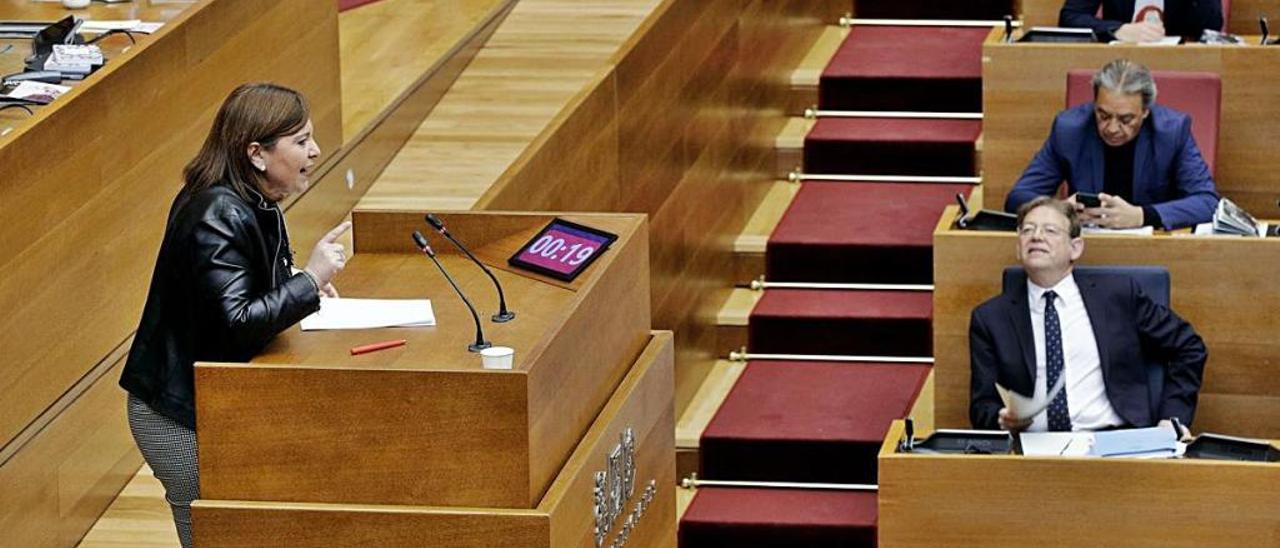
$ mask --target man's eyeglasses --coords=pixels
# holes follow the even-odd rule
[[[1024,224],[1019,227],[1017,232],[1020,237],[1027,238],[1034,237],[1038,230],[1042,232],[1045,237],[1057,238],[1067,234],[1067,229],[1058,225],[1048,224],[1044,225]]]

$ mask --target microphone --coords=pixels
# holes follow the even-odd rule
[[[414,230],[412,237],[419,250],[429,257],[465,304],[473,317],[476,330],[474,343],[468,346],[469,352],[477,352],[493,345],[484,338],[480,320],[476,311],[472,304],[436,257],[436,254],[422,234]]]
[[[505,296],[501,285],[492,272],[481,262],[459,241],[446,229],[443,222],[435,214],[428,213],[425,217],[426,222],[452,243],[485,272],[492,281],[497,290],[499,298],[499,312],[490,318],[494,323],[504,323],[515,319],[515,313],[508,310],[505,300]]]

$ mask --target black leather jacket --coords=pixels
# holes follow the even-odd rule
[[[248,202],[227,185],[216,185],[191,195],[183,192],[174,200],[143,313],[119,385],[160,413],[189,428],[195,428],[193,365],[196,361],[247,362],[276,335],[320,308],[316,286],[306,274],[291,274],[292,258],[280,208],[254,192],[257,203]]]

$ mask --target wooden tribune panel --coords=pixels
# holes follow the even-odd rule
[[[484,370],[467,345],[475,339],[472,318],[432,264],[413,249],[408,234],[424,227],[421,213],[356,213],[356,252],[337,281],[346,297],[431,298],[438,323],[436,327],[392,330],[302,332],[296,327],[281,335],[251,364],[196,364],[202,496],[214,499],[453,505],[529,508],[535,505],[648,339],[647,233],[643,216],[632,214],[564,214],[565,219],[618,234],[618,240],[572,285],[503,270],[505,260],[555,216],[551,214],[460,213],[441,216],[450,229],[494,269],[518,318],[502,325],[487,320],[496,309],[496,293],[488,278],[444,241],[434,242],[442,262],[479,308],[488,340],[515,349],[514,370]],[[350,347],[392,338],[408,339],[404,347],[352,357]]]
[[[1214,180],[1220,193],[1258,216],[1273,212],[1280,189],[1274,174],[1280,171],[1280,156],[1275,154],[1275,143],[1280,142],[1280,94],[1275,93],[1272,75],[1280,66],[1280,47],[1193,45],[1173,47],[1151,47],[1128,45],[1062,44],[1007,44],[999,42],[999,32],[993,32],[983,49],[984,104],[982,169],[985,192],[984,207],[1002,210],[1007,194],[1048,135],[1055,114],[1065,108],[1067,71],[1074,69],[1098,69],[1111,60],[1125,57],[1145,64],[1154,71],[1201,71],[1219,74],[1222,81],[1220,129]],[[1249,44],[1257,44],[1257,37],[1252,37]]]
[[[1092,547],[1100,545],[1151,546],[1273,546],[1280,538],[1280,464],[1252,463],[1200,460],[1161,460],[1077,458],[1038,458],[1007,455],[932,455],[895,453],[895,447],[904,434],[902,421],[894,421],[879,457],[878,535],[882,546],[1017,546],[1040,545]]]
[[[1280,293],[1273,291],[1274,274],[1280,266],[1280,242],[1269,238],[1161,236],[1087,236],[1082,264],[1167,266],[1171,277],[1171,304],[1175,312],[1192,324],[1205,341],[1209,355],[1193,429],[1272,439],[1280,437],[1280,343],[1274,332],[1275,311],[1280,309]],[[1000,292],[1002,269],[1015,263],[1016,236],[1012,233],[976,232],[951,229],[957,206],[947,208],[934,233],[934,332],[937,425],[942,428],[967,427],[970,373],[968,334],[970,313],[977,305]]]
[[[654,332],[645,349],[565,464],[536,508],[458,508],[431,506],[359,505],[201,500],[193,505],[196,541],[199,546],[330,546],[347,545],[465,547],[517,546],[522,547],[597,546],[594,535],[593,491],[596,473],[607,471],[610,455],[619,448],[623,432],[630,428],[635,440],[633,494],[622,503],[622,513],[610,523],[604,545],[611,545],[644,498],[648,486],[653,484],[644,513],[633,517],[627,543],[634,546],[675,546],[675,490],[673,383],[673,345],[671,332]],[[443,468],[422,472],[462,484],[477,480],[475,476],[453,474]]]

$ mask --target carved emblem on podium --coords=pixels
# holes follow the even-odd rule
[[[636,463],[635,464],[636,444],[635,434],[632,428],[626,428],[620,434],[620,441],[607,456],[605,470],[596,472],[594,476],[593,496],[594,530],[595,543],[597,547],[602,547],[615,522],[623,513],[627,503],[635,494]],[[643,495],[627,518],[611,546],[618,547],[625,545],[631,532],[643,516],[657,489],[656,480],[651,480],[646,487]]]

